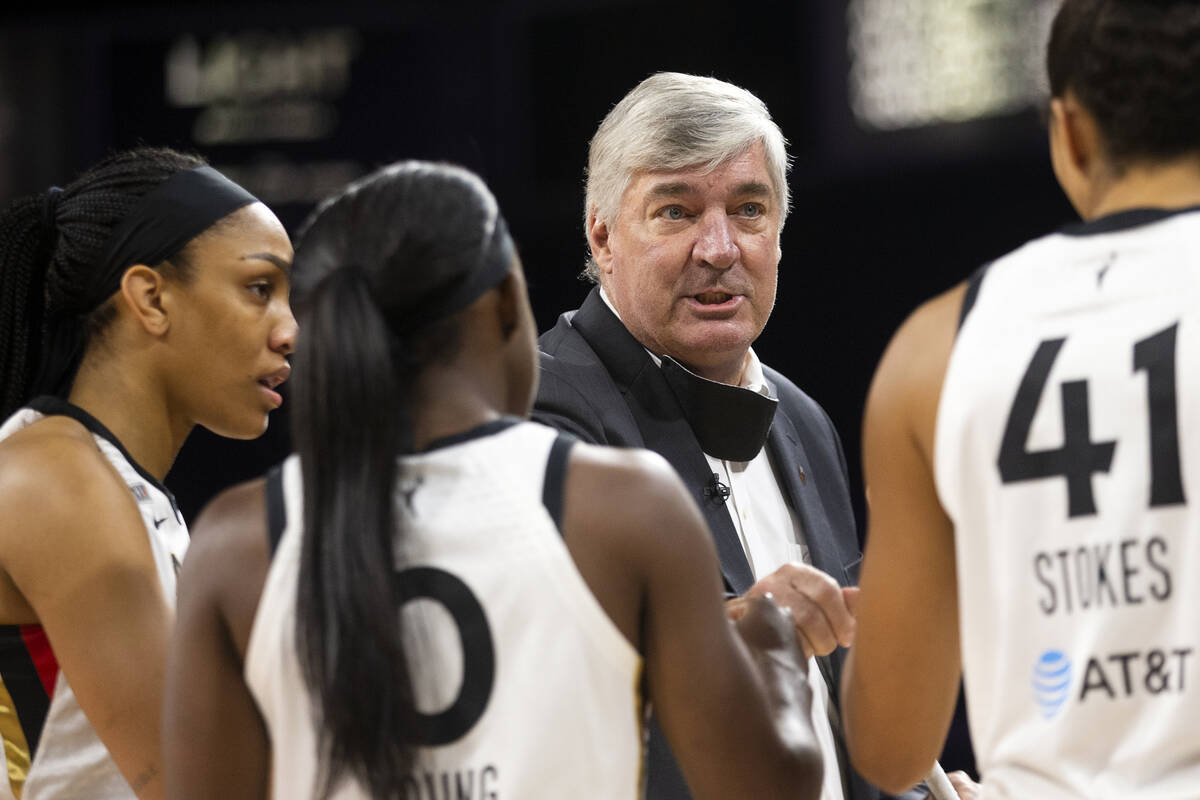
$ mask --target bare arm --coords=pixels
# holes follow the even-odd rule
[[[955,332],[963,290],[962,285],[919,308],[898,331],[880,363],[869,394],[864,426],[864,465],[870,514],[855,638],[842,680],[842,713],[852,762],[865,777],[888,792],[901,792],[923,778],[939,754],[951,720],[961,674],[953,529],[937,498],[932,464],[934,427],[942,383]]]
[[[139,798],[153,800],[164,796],[159,738],[162,688],[171,615],[162,590],[142,517],[126,485],[87,436],[72,431],[65,420],[43,421],[39,430],[23,432],[7,442],[0,472],[0,558],[12,583],[45,630],[60,667],[94,730]]]
[[[224,492],[207,508],[194,527],[192,545],[181,572],[177,624],[169,656],[164,719],[164,749],[167,791],[172,800],[215,798],[226,800],[267,797],[270,768],[269,738],[261,716],[243,677],[244,654],[269,563],[261,479]]]
[[[752,604],[736,630],[726,618],[714,546],[701,515],[675,473],[660,457],[643,451],[618,451],[576,446],[567,482],[564,527],[569,548],[590,586],[612,618],[645,655],[649,697],[696,798],[817,798],[822,775],[819,750],[811,725],[806,661],[791,631],[791,621],[764,599]]]

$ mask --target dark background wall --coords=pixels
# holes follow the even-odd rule
[[[651,72],[667,69],[714,75],[747,87],[765,100],[791,143],[794,208],[783,233],[779,304],[757,348],[764,360],[788,374],[827,408],[843,436],[857,486],[860,416],[872,370],[892,331],[914,305],[962,279],[977,265],[1073,217],[1052,179],[1038,117],[1028,103],[975,120],[879,131],[854,115],[854,15],[866,0],[736,3],[705,0],[387,4],[304,2],[273,4],[215,1],[171,4],[43,4],[6,14],[0,27],[0,201],[61,182],[114,148],[149,142],[195,149],[259,194],[293,231],[317,199],[348,180],[394,159],[414,157],[453,160],[482,173],[498,196],[520,246],[540,329],[583,298],[582,174],[588,140],[603,115],[627,90]],[[922,59],[951,62],[932,78],[937,90],[997,55],[961,25],[939,33],[930,23],[954,4],[914,1],[893,4],[888,28],[867,42],[869,53],[888,53],[903,37],[918,39],[917,57],[884,64],[894,85],[909,89],[930,81]],[[287,451],[286,414],[280,413],[263,441],[231,444],[197,430],[168,478],[190,516],[221,486],[256,473]],[[957,21],[993,30],[1027,21],[1012,9],[1051,7],[1041,0],[963,0]],[[946,55],[948,35],[962,52]]]
[[[756,350],[823,404],[843,435],[860,513],[859,432],[863,403],[873,369],[892,331],[916,304],[964,279],[976,266],[1074,217],[1051,177],[1044,135],[1028,94],[1014,98],[1006,87],[1026,72],[1036,74],[1049,0],[876,0],[735,3],[712,0],[447,2],[420,4],[214,2],[39,4],[0,16],[0,201],[61,183],[112,149],[146,142],[195,149],[257,193],[293,231],[318,198],[378,165],[410,156],[456,161],[480,172],[496,192],[522,253],[540,329],[583,299],[582,175],[588,140],[603,115],[627,90],[652,71],[674,70],[713,75],[746,87],[764,99],[791,143],[794,209],[783,233],[779,304]],[[167,479],[190,519],[219,488],[260,473],[288,452],[286,402],[267,435],[257,442],[228,442],[196,430]],[[904,103],[933,112],[902,120]]]

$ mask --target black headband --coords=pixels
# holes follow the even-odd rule
[[[493,233],[473,271],[451,285],[443,292],[426,299],[419,310],[407,314],[391,328],[399,336],[418,330],[433,321],[446,318],[465,308],[489,290],[497,286],[510,271],[515,253],[513,243],[504,218],[497,213]]]
[[[189,242],[228,214],[258,201],[253,195],[208,165],[178,172],[142,197],[138,204],[112,232],[97,269],[93,274],[91,290],[85,294],[92,307],[78,311],[90,311],[118,290],[124,271],[134,264],[155,265],[177,254]]]

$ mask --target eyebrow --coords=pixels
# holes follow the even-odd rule
[[[660,183],[653,186],[647,194],[647,200],[652,201],[656,199],[682,197],[697,190],[692,184],[682,181]],[[770,186],[760,181],[747,181],[734,186],[730,194],[735,197],[754,196],[772,196],[773,192]]]
[[[270,253],[256,253],[243,256],[241,260],[261,260],[269,262],[279,269],[289,280],[291,276],[291,262]]]
[[[694,192],[695,188],[689,183],[681,181],[667,182],[657,184],[651,188],[647,195],[648,200],[679,197]]]
[[[748,181],[735,186],[731,194],[735,196],[774,195],[771,187],[760,181]]]

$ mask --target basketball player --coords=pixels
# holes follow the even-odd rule
[[[0,217],[0,364],[5,422],[0,431],[0,726],[6,764],[0,798],[163,798],[160,747],[162,688],[177,571],[187,545],[187,530],[163,479],[190,429],[197,423],[224,435],[251,439],[266,430],[268,414],[281,402],[274,390],[286,376],[296,326],[287,301],[291,245],[278,219],[251,195],[197,159],[167,150],[141,149],[113,155],[64,188],[13,202]]]
[[[896,334],[874,378],[865,419],[865,464],[871,515],[856,638],[842,693],[849,745],[856,766],[883,788],[902,788],[927,771],[944,739],[961,671],[985,798],[1185,798],[1200,793],[1200,677],[1196,667],[1200,636],[1200,517],[1192,510],[1200,495],[1200,359],[1200,4],[1181,0],[1067,0],[1056,15],[1049,44],[1050,147],[1055,175],[1084,221],[1023,246],[917,310]]]
[[[338,798],[561,797],[632,798],[639,795],[644,700],[653,701],[700,797],[815,798],[821,784],[820,758],[809,717],[806,663],[787,616],[761,599],[736,629],[724,617],[715,553],[699,513],[667,463],[652,453],[589,447],[527,420],[536,387],[537,343],[520,263],[494,199],[478,177],[456,167],[403,161],[359,181],[318,209],[298,251],[296,289],[301,329],[294,396],[294,455],[272,476],[223,493],[202,515],[181,581],[179,623],[170,658],[166,723],[168,788],[173,799],[215,797]]]

